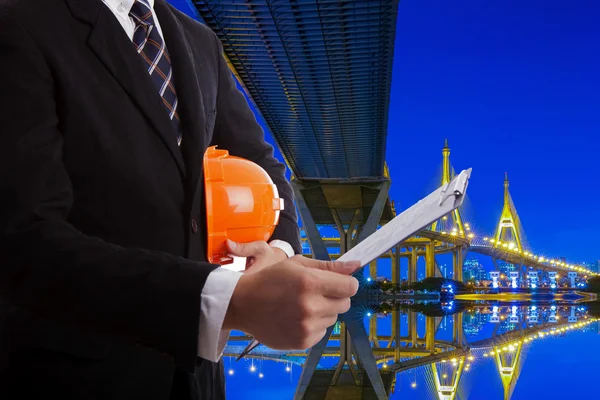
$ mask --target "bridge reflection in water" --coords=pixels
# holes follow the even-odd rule
[[[486,399],[510,399],[526,363],[528,350],[533,346],[552,346],[548,338],[560,338],[581,330],[599,330],[600,320],[588,313],[588,305],[565,302],[529,303],[503,303],[469,302],[441,306],[437,303],[380,305],[376,303],[360,302],[331,329],[323,340],[309,351],[281,352],[261,346],[254,350],[247,359],[236,363],[233,359],[247,344],[248,336],[233,336],[225,350],[226,372],[229,376],[228,387],[242,374],[250,374],[266,381],[265,373],[267,366],[277,364],[290,375],[290,386],[286,394],[269,397],[266,393],[240,397],[230,390],[231,398],[262,398],[322,400],[388,399],[467,399],[479,369],[487,371],[485,379],[502,383],[489,386],[498,389],[497,393],[488,392]],[[493,364],[494,376],[489,376]]]

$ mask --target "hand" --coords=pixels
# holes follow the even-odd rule
[[[328,327],[333,325],[337,320],[338,315],[347,312],[350,307],[350,298],[358,291],[358,281],[350,275],[361,267],[359,262],[341,262],[321,261],[299,256],[295,256],[251,274],[244,274],[240,279],[232,296],[223,326],[224,329],[235,329],[244,331],[268,347],[279,350],[306,349],[312,347],[322,339]]]
[[[252,272],[277,263],[288,258],[287,254],[282,249],[270,247],[265,241],[258,241],[247,243],[238,243],[227,239],[227,247],[229,254],[239,257],[246,257],[246,270],[252,268]]]

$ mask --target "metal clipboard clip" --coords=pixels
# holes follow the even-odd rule
[[[442,206],[448,198],[458,199],[463,196],[466,191],[468,184],[469,177],[472,169],[467,169],[469,170],[464,171],[452,181],[446,184],[442,187],[440,195],[440,199],[438,205]]]

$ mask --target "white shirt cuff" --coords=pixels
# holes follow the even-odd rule
[[[211,272],[208,276],[201,295],[201,311],[198,342],[198,356],[209,361],[218,362],[222,355],[230,334],[230,330],[223,330],[222,327],[231,297],[242,273],[237,271],[233,271],[223,268],[217,268]]]
[[[288,242],[280,240],[274,240],[268,243],[270,247],[278,248],[285,252],[289,258],[294,257],[295,253],[293,248]]]

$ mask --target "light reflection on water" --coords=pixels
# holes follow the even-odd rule
[[[390,399],[451,399],[438,394],[435,375],[449,393],[454,383],[459,382],[455,399],[530,399],[533,393],[535,398],[556,399],[570,398],[577,399],[595,398],[600,356],[600,324],[585,304],[522,303],[517,306],[510,304],[469,304],[463,312],[442,316],[440,309],[425,311],[429,316],[404,308],[379,314],[377,308],[358,307],[353,309],[364,319],[364,334],[368,336],[374,354],[380,369],[390,370],[430,355],[427,338],[433,328],[436,354],[448,351],[464,351],[456,357],[435,360],[397,373]],[[255,357],[236,362],[233,356],[248,342],[230,341],[226,350],[225,365],[228,399],[293,399],[305,359],[301,351],[293,354],[273,351],[261,346],[253,352]],[[322,356],[319,365],[319,370],[334,370],[339,362],[340,340],[329,340],[326,353],[338,352],[335,356]],[[400,347],[389,343],[393,319],[399,320]],[[319,399],[309,388],[305,399]],[[412,335],[416,331],[417,339],[413,341]],[[411,324],[416,324],[415,329],[408,329]],[[400,357],[395,364],[396,351]]]

